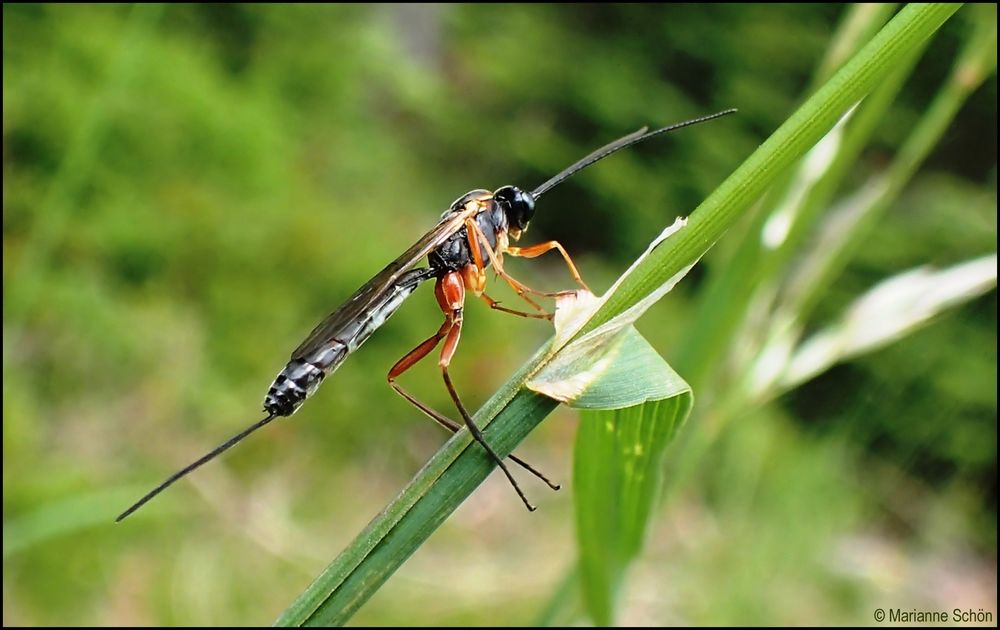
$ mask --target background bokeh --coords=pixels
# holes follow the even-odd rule
[[[162,478],[255,419],[269,382],[314,323],[432,225],[448,203],[469,189],[536,185],[598,145],[646,124],[661,125],[735,106],[739,115],[641,145],[586,171],[544,198],[526,242],[557,238],[572,252],[590,286],[603,291],[674,217],[686,215],[795,109],[845,9],[825,5],[624,6],[424,5],[374,6],[3,6],[3,500],[4,624],[269,624],[395,493],[447,437],[386,387],[384,375],[395,360],[440,325],[431,290],[422,290],[289,421],[276,423],[117,526],[113,516]],[[836,368],[726,428],[655,520],[646,553],[628,584],[620,621],[630,624],[869,623],[875,607],[996,609],[996,291],[943,316],[897,344]],[[528,624],[563,606],[560,585],[574,558],[571,487],[555,494],[524,480],[540,509],[529,517],[502,478],[494,474],[355,617],[356,624]],[[922,263],[952,264],[996,250],[996,77],[973,94],[938,147],[815,313],[821,323],[879,280]],[[471,302],[454,372],[467,403],[478,405],[549,335],[547,325],[494,313]],[[939,32],[851,177],[855,185],[886,164],[946,75],[969,25],[964,9]],[[672,294],[645,316],[638,327],[668,360],[693,313],[700,290],[745,233],[736,227]],[[558,409],[519,451],[548,474],[568,483],[576,416]],[[530,284],[560,289],[571,282],[557,255],[511,265]],[[439,409],[451,409],[436,370],[427,364],[403,377],[410,389]],[[700,431],[697,414],[684,431]]]

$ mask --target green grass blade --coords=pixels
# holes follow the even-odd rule
[[[527,386],[533,390],[566,403],[575,409],[610,410],[633,407],[648,402],[661,400],[691,392],[689,386],[656,352],[634,327],[628,327],[617,342],[606,345],[604,354],[596,357],[586,354],[560,353],[559,357],[568,354],[578,359],[574,364],[567,364],[557,359],[549,364],[528,382]],[[572,397],[562,396],[572,390]]]
[[[764,254],[762,239],[750,237],[743,239],[729,256],[710,269],[707,285],[701,292],[699,314],[685,336],[673,360],[697,389],[717,363],[715,356],[726,348],[733,332],[738,326],[756,285],[757,269]],[[823,58],[818,64],[806,93],[812,93],[830,79],[834,72],[858,52],[883,26],[896,10],[896,4],[873,4],[855,3],[842,19]],[[802,158],[798,167],[779,175],[768,192],[750,213],[746,234],[760,234],[774,209],[793,193],[796,177],[806,160]]]
[[[468,432],[463,430],[454,435],[431,459],[406,487],[359,535],[274,623],[278,626],[342,625],[440,524],[486,477],[494,467],[479,447],[469,448],[473,442]],[[529,369],[543,354],[544,348],[483,406],[474,418],[493,448],[503,457],[556,407],[556,401],[517,387],[527,376]],[[495,426],[489,421],[498,420]]]
[[[622,585],[628,565],[641,550],[651,515],[655,509],[664,477],[663,459],[667,447],[691,409],[693,397],[689,389],[674,397],[618,410],[602,411],[582,411],[574,453],[574,487],[581,586],[587,611],[597,625],[611,625],[614,620],[615,601]]]
[[[817,88],[826,80],[865,43],[872,38],[897,9],[897,3],[854,3],[847,12],[832,39],[832,43],[816,70],[810,90]]]
[[[771,396],[795,387],[838,363],[885,346],[927,324],[933,317],[994,289],[997,283],[997,257],[995,253],[939,270],[924,266],[901,273],[881,282],[853,302],[838,321],[815,333],[799,345],[788,359],[775,392],[763,392]]]
[[[959,9],[961,5],[911,4],[903,8],[884,28],[790,117],[691,217],[693,231],[714,231],[715,225],[703,225],[702,222],[726,221],[732,213],[744,211],[826,134],[845,113],[906,63],[943,22]],[[754,286],[751,278],[738,273],[726,275],[727,283],[713,288],[708,298],[716,297],[699,314],[700,323],[682,348],[676,362],[696,392],[721,353],[729,346],[732,333],[742,319],[743,309],[731,300],[735,296],[743,305],[749,300]],[[757,264],[757,250],[750,246],[730,265],[735,269],[754,269]],[[675,253],[682,259],[686,252],[675,252],[668,249],[662,252],[663,259]]]
[[[648,521],[663,482],[662,454],[691,409],[693,397],[689,386],[631,325],[649,306],[672,289],[689,271],[691,264],[661,284],[651,294],[611,320],[563,346],[556,355],[527,382],[529,388],[583,411],[574,454],[574,497],[583,603],[594,622],[606,626],[614,620],[614,603],[628,567],[641,548]],[[560,300],[555,323],[557,339],[573,337],[573,331],[603,303],[584,293],[572,300]],[[658,237],[631,269],[638,267],[662,242],[683,232],[687,221],[678,220]],[[613,295],[620,283],[615,283],[608,295]]]
[[[944,134],[966,100],[996,69],[997,31],[996,6],[977,5],[969,8],[977,11],[972,33],[946,81],[900,150],[886,173],[873,181],[868,189],[859,194],[860,202],[841,223],[844,227],[840,230],[826,229],[835,234],[824,243],[824,247],[816,248],[813,257],[792,281],[782,308],[803,320],[810,313],[826,290],[835,280],[864,241],[867,234],[902,191]]]

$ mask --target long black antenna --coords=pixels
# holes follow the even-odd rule
[[[730,109],[710,115],[679,123],[647,133],[648,126],[633,133],[623,137],[591,153],[542,184],[531,193],[536,199],[546,192],[564,181],[579,171],[620,150],[661,134],[708,121],[737,112],[737,109]]]
[[[245,429],[241,432],[191,464],[173,474],[116,518],[115,522],[120,522],[168,487],[181,478],[219,455],[258,429],[264,426],[279,416],[272,414]]]

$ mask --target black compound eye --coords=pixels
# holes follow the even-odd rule
[[[494,198],[502,204],[510,225],[515,228],[523,231],[533,217],[535,209],[533,195],[514,186],[506,186],[497,190],[494,194]]]

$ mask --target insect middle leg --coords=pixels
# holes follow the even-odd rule
[[[492,309],[527,318],[553,320],[554,314],[546,312],[532,313],[512,309],[502,306],[500,302],[495,300],[484,292],[479,297],[489,305]]]
[[[395,382],[396,378],[425,357],[444,339],[445,343],[439,363],[444,380],[450,394],[472,435],[487,451],[504,473],[529,510],[536,509],[528,501],[502,460],[489,445],[460,400],[448,372],[448,367],[457,347],[461,329],[464,300],[464,287],[460,273],[451,273],[438,280],[435,291],[440,306],[445,313],[446,320],[437,333],[423,342],[396,363],[389,372],[387,380],[394,390],[442,426],[453,432],[459,429],[460,425],[418,400]],[[512,460],[539,478],[555,491],[561,487],[550,481],[541,473],[522,460],[513,455],[508,455]]]

